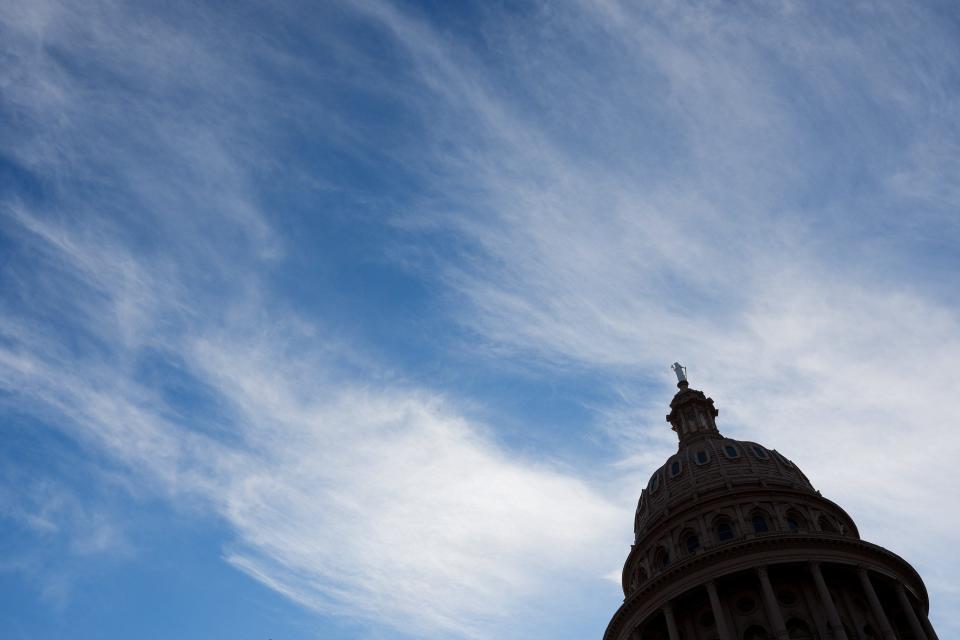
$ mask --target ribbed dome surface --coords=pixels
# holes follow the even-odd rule
[[[665,464],[654,472],[641,496],[636,519],[636,531],[638,535],[662,515],[695,497],[703,498],[714,492],[726,492],[733,488],[750,485],[773,488],[790,488],[812,493],[816,493],[806,476],[796,465],[784,456],[757,443],[726,438],[717,434],[697,439],[686,446],[681,446],[676,454],[670,457]]]

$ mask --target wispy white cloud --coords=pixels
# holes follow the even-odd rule
[[[613,524],[629,517],[575,476],[504,451],[485,427],[466,418],[451,400],[407,382],[388,386],[364,357],[322,335],[323,326],[275,306],[269,315],[261,310],[272,300],[258,273],[278,255],[278,241],[252,193],[249,162],[236,149],[249,150],[230,109],[260,81],[248,68],[226,68],[235,50],[218,51],[218,33],[186,31],[106,4],[81,19],[71,9],[54,4],[8,8],[5,25],[22,68],[31,70],[11,92],[14,110],[37,123],[9,146],[17,161],[42,176],[63,175],[59,206],[9,198],[4,203],[4,231],[20,247],[7,272],[12,294],[2,326],[0,379],[10,402],[122,465],[143,490],[169,496],[176,504],[214,510],[235,532],[224,554],[231,564],[307,607],[369,620],[410,633],[475,636],[499,628],[501,638],[524,631],[505,622],[567,574],[599,580],[618,560],[596,549],[609,549]],[[142,372],[153,361],[164,362],[198,392],[211,395],[216,409],[191,415]],[[116,74],[129,84],[126,92],[112,82],[91,91],[56,55],[57,51],[102,73]],[[106,191],[85,198],[75,184],[89,184],[83,163],[98,173]],[[78,539],[79,549],[111,547],[103,533]],[[163,102],[177,91],[194,94],[189,107]]]
[[[310,128],[312,107],[322,114],[316,135],[339,143],[347,154],[385,154],[430,185],[424,198],[391,219],[431,261],[420,274],[455,297],[452,314],[493,350],[546,377],[573,367],[614,388],[657,375],[676,358],[689,363],[694,381],[717,399],[725,431],[777,446],[800,463],[823,492],[851,510],[864,535],[914,560],[933,590],[935,615],[958,595],[945,586],[956,569],[941,562],[958,519],[940,508],[957,502],[956,449],[942,406],[960,387],[950,365],[960,354],[957,308],[943,282],[923,271],[949,258],[916,254],[930,236],[955,243],[956,227],[941,224],[954,201],[955,163],[943,162],[959,139],[943,60],[956,60],[955,46],[927,10],[904,7],[821,17],[790,3],[753,11],[659,3],[640,13],[612,1],[538,10],[535,19],[484,14],[474,46],[448,36],[424,16],[381,2],[365,2],[337,14],[363,23],[400,58],[399,73],[381,71],[351,39],[317,25],[336,64],[361,72],[362,85],[423,124],[415,136],[386,139],[330,109],[326,91],[307,97],[281,91],[270,76],[278,67],[325,90],[340,82],[284,52],[282,44],[203,19],[174,24],[106,3],[81,16],[55,3],[6,5],[3,30],[15,60],[1,80],[16,114],[32,125],[6,140],[15,160],[56,185],[57,206],[5,199],[3,230],[21,249],[7,268],[12,299],[0,327],[0,383],[24,406],[96,451],[106,451],[155,491],[214,510],[236,533],[223,555],[232,565],[309,608],[372,620],[418,634],[517,637],[531,633],[510,623],[559,584],[586,590],[623,558],[637,482],[673,446],[661,420],[667,385],[650,393],[622,392],[623,404],[598,411],[598,423],[623,443],[622,485],[602,493],[570,472],[508,451],[457,399],[382,370],[379,363],[286,308],[263,274],[283,256],[287,239],[271,225],[255,178],[282,163],[264,145],[272,116]],[[150,358],[161,360],[212,403],[191,415],[142,374]],[[114,79],[101,85],[78,79],[63,54]],[[430,243],[434,233],[463,243],[453,259]],[[335,190],[335,177],[309,176]]]
[[[81,497],[69,484],[44,477],[14,458],[5,456],[3,474],[0,478],[0,521],[14,537],[5,542],[5,556],[0,565],[0,572],[16,574],[33,587],[47,605],[61,612],[73,596],[76,577],[84,572],[79,568],[87,559],[101,564],[105,559],[129,560],[137,551],[129,538],[123,519],[107,505],[86,496]]]
[[[616,549],[615,524],[630,517],[573,476],[506,453],[440,397],[412,388],[383,389],[348,380],[332,381],[336,365],[309,355],[316,337],[287,333],[285,338],[268,331],[253,339],[248,328],[221,330],[193,322],[189,336],[155,335],[149,346],[180,362],[228,408],[231,444],[197,431],[205,417],[177,415],[154,391],[132,380],[132,370],[116,363],[59,354],[39,337],[19,335],[2,353],[4,387],[19,390],[16,402],[51,416],[66,432],[115,458],[171,496],[210,505],[236,532],[226,556],[235,566],[312,608],[378,620],[402,629],[474,635],[502,623],[504,615],[563,575],[582,573],[599,579],[614,558],[598,549]],[[81,298],[98,297],[119,305],[126,288],[113,295],[113,280],[98,277],[129,257],[104,246],[83,250],[74,245],[59,269],[89,262],[95,265],[84,279]]]
[[[492,151],[465,159],[466,171],[453,177],[473,186],[464,214],[433,218],[473,242],[478,251],[473,261],[448,264],[445,279],[467,304],[460,320],[491,340],[499,358],[508,344],[526,361],[580,367],[615,380],[664,368],[677,357],[691,364],[694,380],[718,398],[727,432],[776,445],[800,462],[823,491],[853,511],[865,536],[901,552],[933,580],[935,613],[949,610],[953,591],[940,589],[940,567],[958,520],[942,506],[957,503],[960,480],[952,463],[960,446],[942,415],[942,399],[957,396],[960,380],[950,364],[960,355],[957,307],[944,280],[917,276],[944,256],[915,254],[932,234],[954,247],[957,227],[942,214],[957,176],[952,161],[939,161],[958,139],[948,60],[957,60],[956,42],[929,11],[911,7],[839,12],[827,19],[791,4],[743,13],[666,2],[640,13],[609,3],[587,6],[583,13],[550,12],[550,36],[507,27],[503,51],[525,40],[535,62],[506,58],[521,70],[514,83],[543,89],[534,63],[555,56],[565,61],[564,76],[580,79],[578,62],[562,54],[563,44],[599,23],[619,54],[599,78],[580,87],[567,82],[538,99],[561,110],[598,137],[616,128],[641,142],[630,113],[638,105],[660,113],[675,146],[670,152],[641,144],[620,166],[577,154],[577,134],[521,117],[531,105],[506,91],[488,65],[478,65],[473,53],[390,18],[398,38],[422,57],[422,86],[450,103],[453,114],[470,108],[486,126],[481,133],[444,130],[465,145],[486,144]],[[623,99],[592,126],[576,120],[578,107],[609,91]],[[643,397],[638,410],[615,410],[662,430],[662,408]],[[660,92],[650,97],[651,81],[628,88],[600,86],[643,73],[660,79]],[[661,178],[652,167],[660,158],[681,169]],[[436,78],[471,78],[469,90]],[[647,451],[640,460],[649,468],[656,455]]]

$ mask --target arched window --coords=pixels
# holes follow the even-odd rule
[[[717,539],[720,542],[728,541],[734,538],[734,532],[733,527],[729,519],[721,518],[716,521],[715,528]]]
[[[794,510],[789,510],[786,515],[786,521],[789,530],[794,533],[802,531],[806,529],[806,522],[801,514]]]
[[[800,640],[813,640],[813,635],[809,625],[805,622],[797,618],[791,618],[786,624],[788,635],[791,640],[795,639]]]
[[[767,452],[759,445],[752,445],[752,449],[756,457],[762,460],[767,460],[768,456]]]
[[[768,521],[765,514],[759,511],[755,511],[752,516],[752,525],[755,533],[765,533],[769,531]]]
[[[691,554],[695,553],[700,547],[700,543],[699,538],[694,532],[690,531],[691,532],[686,533],[684,538],[684,543],[688,553]]]
[[[675,477],[681,473],[682,467],[681,461],[678,459],[674,459],[670,465],[670,473],[671,477]]]
[[[769,636],[766,629],[758,625],[753,625],[746,629],[743,636],[743,640],[768,640]]]
[[[749,615],[757,609],[757,603],[755,598],[748,594],[744,594],[737,598],[735,605],[738,612],[742,615]]]
[[[825,516],[820,516],[818,523],[819,527],[822,532],[827,533],[834,534],[838,532],[837,527],[829,517]]]
[[[739,453],[736,447],[731,444],[725,444],[723,448],[725,453],[728,458],[739,458]]]
[[[709,460],[709,455],[705,450],[701,449],[697,450],[695,455],[697,464],[700,465],[706,464]]]

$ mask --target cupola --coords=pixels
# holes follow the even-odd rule
[[[675,362],[672,367],[677,376],[679,390],[670,403],[671,411],[666,418],[678,435],[681,447],[685,446],[691,442],[706,437],[722,437],[716,426],[715,419],[718,415],[718,411],[715,407],[713,399],[706,397],[702,391],[689,388],[686,372],[686,368]]]

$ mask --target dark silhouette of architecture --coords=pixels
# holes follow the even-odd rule
[[[929,598],[921,577],[905,560],[884,548],[861,540],[855,523],[843,509],[817,492],[802,471],[784,456],[757,443],[727,439],[716,428],[714,402],[702,392],[689,388],[684,367],[674,364],[680,390],[672,400],[667,420],[679,437],[679,450],[656,471],[641,494],[635,518],[635,542],[623,568],[622,581],[625,600],[607,627],[603,640],[763,640],[768,639],[868,640],[938,640],[928,618]]]

